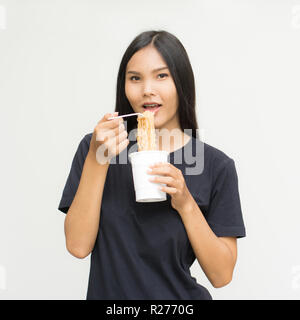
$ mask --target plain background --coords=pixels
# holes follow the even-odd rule
[[[277,0],[217,0],[153,1],[19,0],[0,0],[0,105],[1,159],[0,284],[0,299],[85,299],[89,272],[90,256],[82,260],[74,258],[66,251],[63,225],[65,216],[57,210],[74,154],[82,137],[91,132],[103,115],[114,110],[117,73],[122,56],[134,37],[146,30],[166,30],[178,37],[187,50],[195,74],[198,123],[204,134],[202,138],[205,142],[221,150],[235,160],[239,178],[239,188],[247,234],[246,238],[238,240],[238,260],[232,282],[226,287],[215,290],[206,278],[196,260],[191,269],[198,282],[208,288],[214,299],[300,299],[299,171],[300,45],[300,1]]]

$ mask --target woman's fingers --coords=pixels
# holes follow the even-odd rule
[[[113,157],[117,155],[126,148],[130,141],[127,138],[128,134],[125,128],[124,122],[123,118],[108,120],[108,118],[113,116],[117,116],[117,113],[107,113],[97,124],[94,130],[92,138],[90,145],[90,149],[91,153],[95,154],[98,162],[103,163],[107,163]]]
[[[113,138],[114,137],[120,134],[125,131],[125,127],[123,123],[122,122],[118,125],[111,128],[99,128],[97,131],[97,136],[96,140],[99,141],[104,141],[107,139]]]

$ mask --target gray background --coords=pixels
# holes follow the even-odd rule
[[[241,0],[131,1],[9,0],[0,0],[0,100],[1,160],[0,283],[0,299],[85,299],[89,271],[90,257],[80,260],[73,257],[66,251],[63,227],[64,215],[57,208],[76,148],[84,135],[90,133],[104,114],[114,110],[117,71],[124,51],[136,35],[150,29],[164,29],[176,35],[186,48],[195,74],[197,97],[197,117],[204,141],[224,152],[235,160],[239,178],[239,186],[247,237],[238,241],[238,259],[233,280],[228,286],[218,289],[212,288],[196,260],[191,269],[198,282],[208,288],[214,299],[296,299],[300,298],[299,209],[299,153],[300,15],[300,1],[276,0]]]

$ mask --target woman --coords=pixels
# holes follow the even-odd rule
[[[87,299],[190,299],[195,300],[212,299],[211,294],[190,275],[190,267],[196,259],[212,285],[217,288],[224,286],[231,281],[237,257],[237,238],[244,237],[245,232],[238,189],[238,181],[234,160],[221,151],[199,140],[197,134],[197,124],[195,110],[195,89],[193,72],[185,49],[175,36],[165,31],[150,31],[142,33],[133,40],[122,58],[117,81],[116,114],[107,113],[98,123],[93,132],[84,136],[77,149],[58,209],[67,214],[65,220],[66,247],[74,257],[83,258],[92,253]],[[152,182],[165,184],[162,190],[167,193],[167,201],[144,203],[136,202],[135,197],[131,166],[128,160],[128,151],[136,151],[136,141],[129,139],[137,126],[137,117],[120,118],[109,120],[111,116],[145,111],[151,108],[150,104],[159,104],[154,109],[155,128],[159,139],[156,149],[169,151],[169,163],[154,165],[149,172],[149,178],[156,175]],[[193,155],[194,167],[186,159],[183,154]],[[174,133],[170,144],[167,136],[170,131]],[[182,158],[181,163],[175,163],[175,159]],[[199,165],[203,169],[191,171]],[[187,174],[188,169],[193,173]]]

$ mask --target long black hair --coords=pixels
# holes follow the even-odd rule
[[[127,65],[132,56],[139,50],[151,44],[156,48],[166,62],[174,81],[179,99],[178,113],[181,130],[188,129],[185,133],[190,135],[191,131],[193,138],[198,138],[198,133],[196,130],[198,127],[195,109],[195,84],[193,71],[187,54],[185,49],[179,40],[172,34],[166,31],[160,30],[162,31],[147,31],[140,34],[133,40],[125,52],[122,58],[119,69],[117,81],[116,101],[115,112],[119,111],[119,115],[122,115],[134,112],[125,94],[125,75]],[[123,119],[127,121],[127,132],[137,128],[137,121],[136,117],[130,117]]]

